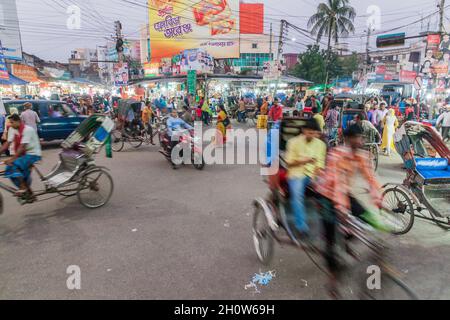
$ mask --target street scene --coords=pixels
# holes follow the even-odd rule
[[[258,300],[450,300],[450,275],[445,271],[450,249],[450,2],[413,0],[407,5],[387,1],[317,0],[244,1],[240,0],[97,0],[1,0],[0,13],[0,300]],[[194,315],[197,309],[171,310],[172,315]]]

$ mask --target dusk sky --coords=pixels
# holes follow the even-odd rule
[[[147,22],[147,10],[143,6],[148,2],[144,0],[122,0],[17,0],[18,11],[24,51],[48,59],[66,62],[72,49],[79,48],[94,48],[98,45],[104,45],[107,38],[113,34],[115,20],[120,20],[123,25],[125,36],[132,39],[139,39],[139,26]],[[350,3],[355,7],[358,16],[355,20],[355,35],[341,42],[348,42],[352,50],[363,50],[365,46],[365,38],[360,37],[366,28],[367,10],[368,6],[377,5],[381,10],[381,29],[375,32],[385,31],[398,27],[407,25],[437,11],[437,0],[409,0],[406,7],[404,1],[380,0],[354,0]],[[274,34],[278,34],[279,24],[280,19],[285,19],[292,23],[301,27],[306,28],[308,18],[314,13],[318,4],[325,0],[266,0],[264,1],[246,1],[247,3],[260,2],[265,3],[265,27],[268,34],[269,24],[273,23]],[[437,30],[438,14],[415,24],[398,29],[394,32],[405,32],[409,35],[415,35],[422,30],[426,30],[429,23],[431,30]],[[75,4],[80,7],[82,21],[81,30],[70,30],[65,26],[69,15],[66,8]],[[291,30],[289,37],[295,39],[284,52],[300,52],[304,50],[305,44],[309,44],[313,41]],[[446,26],[450,26],[449,18],[445,18]]]

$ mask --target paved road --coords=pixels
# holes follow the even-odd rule
[[[200,172],[188,166],[174,172],[157,151],[158,147],[143,147],[137,150],[129,149],[109,159],[99,156],[98,163],[111,168],[115,183],[115,193],[110,203],[103,208],[93,211],[83,208],[75,198],[67,199],[56,198],[29,206],[20,207],[11,197],[6,196],[5,213],[0,219],[0,299],[326,299],[325,278],[308,259],[306,255],[290,247],[277,246],[273,263],[269,268],[260,265],[254,252],[251,234],[251,200],[267,192],[257,166],[209,166]],[[397,263],[411,285],[422,298],[450,298],[450,274],[445,270],[450,263],[449,234],[428,222],[418,221],[409,234],[395,239]],[[398,157],[390,160],[383,157],[381,161],[380,177],[382,181],[402,181],[403,175]],[[274,270],[277,276],[257,294],[243,288],[256,272]],[[69,265],[78,265],[81,269],[81,290],[69,291],[66,286],[66,270]],[[42,171],[50,170],[57,159],[58,148],[46,147]]]

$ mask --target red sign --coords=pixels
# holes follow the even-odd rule
[[[240,3],[240,34],[264,34],[264,4],[250,3]]]
[[[382,75],[386,73],[386,66],[384,65],[379,65],[381,66],[377,66],[376,69],[376,74]]]
[[[432,35],[428,35],[427,38],[427,50],[431,50],[434,52],[438,50],[441,40],[441,38],[439,34],[436,34]]]
[[[417,76],[417,73],[413,71],[401,70],[400,73],[400,82],[413,83],[414,83],[415,80]]]

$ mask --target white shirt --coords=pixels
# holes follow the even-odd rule
[[[29,155],[41,156],[42,154],[41,147],[38,135],[36,131],[31,127],[26,125],[23,131],[22,136],[21,144],[26,144],[26,153]],[[17,130],[11,127],[8,132],[8,142],[13,143],[14,141],[15,135],[19,133]]]
[[[437,120],[436,125],[437,127],[442,121],[442,127],[450,127],[450,111],[446,111],[440,115]]]

